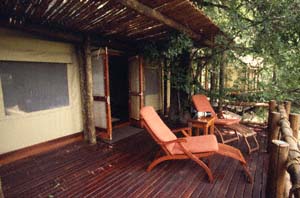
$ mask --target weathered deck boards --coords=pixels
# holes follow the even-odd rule
[[[211,160],[212,170],[215,179],[213,184],[210,184],[204,170],[190,160],[172,161],[163,163],[154,168],[150,173],[145,171],[147,166],[153,158],[157,149],[159,148],[145,131],[119,142],[112,147],[102,142],[99,143],[95,146],[91,146],[81,142],[72,144],[51,152],[25,159],[0,167],[0,176],[2,179],[3,189],[5,197],[124,197],[241,197],[265,197],[265,191],[268,156],[264,151],[265,145],[265,138],[260,131],[258,137],[261,144],[261,150],[250,155],[245,154],[246,159],[249,164],[250,169],[254,179],[254,184],[247,183],[241,167],[238,162],[231,159],[219,156],[213,156]],[[243,154],[247,152],[245,144],[240,142],[234,145],[242,150]]]

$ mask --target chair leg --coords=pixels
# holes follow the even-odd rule
[[[174,159],[169,156],[163,156],[161,157],[160,157],[156,159],[148,166],[147,171],[148,172],[150,172],[155,166],[164,161],[170,160]]]
[[[253,179],[247,167],[247,164],[243,156],[239,150],[231,146],[224,144],[219,143],[219,151],[217,153],[221,155],[229,157],[239,161],[243,167],[243,168],[248,179],[248,182],[252,183],[253,181]]]
[[[215,130],[220,137],[221,138],[221,142],[224,144],[229,143],[236,140],[239,141],[239,136],[236,130],[234,130],[235,136],[237,137],[230,138],[229,140],[229,138],[225,140],[221,131],[216,127],[215,126]]]
[[[247,138],[249,138],[246,136],[244,136],[244,139],[248,148],[248,153],[250,154],[254,151],[259,150],[259,144],[257,140],[256,135],[251,135],[253,136],[248,136],[251,137],[255,140],[254,141],[256,146],[255,147],[251,147],[251,145],[249,143]]]
[[[194,158],[190,158],[194,161],[200,166],[204,169],[207,174],[209,178],[210,183],[213,183],[213,176],[211,171],[209,167],[201,160],[197,158],[193,157]]]

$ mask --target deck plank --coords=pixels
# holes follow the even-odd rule
[[[147,133],[142,132],[117,143],[112,146],[100,141],[96,145],[92,146],[82,142],[73,143],[64,147],[39,155],[20,160],[6,165],[0,166],[0,175],[2,182],[5,197],[116,197],[218,197],[265,197],[266,176],[267,172],[268,156],[263,149],[250,155],[244,154],[254,178],[254,184],[248,184],[245,178],[242,168],[238,162],[229,158],[222,156],[211,156],[211,168],[214,178],[214,182],[210,185],[207,175],[204,170],[191,160],[169,161],[158,165],[150,172],[146,172],[146,168],[150,164],[159,148]],[[247,151],[243,142],[232,144],[243,152]],[[261,143],[265,142],[265,138],[258,138]]]

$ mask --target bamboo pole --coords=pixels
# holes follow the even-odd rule
[[[283,141],[278,140],[274,140],[272,141],[271,150],[272,150],[269,163],[268,176],[267,182],[266,197],[273,198],[284,198],[285,186],[286,163],[286,162],[288,158],[289,144]]]
[[[280,113],[276,112],[272,112],[270,115],[270,131],[268,133],[268,140],[267,151],[269,152],[271,151],[272,141],[273,140],[278,140],[279,138],[279,129],[280,129],[278,124],[280,120]]]
[[[299,138],[299,134],[300,118],[300,114],[298,114],[290,113],[289,116],[290,125],[293,132],[293,136],[298,140]]]
[[[92,144],[96,144],[96,135],[94,118],[93,107],[93,88],[92,69],[92,62],[90,46],[90,41],[89,37],[87,37],[84,43],[84,61],[86,80],[86,93],[85,97],[86,105],[86,113],[87,119],[86,117],[87,127],[87,131],[89,142]]]

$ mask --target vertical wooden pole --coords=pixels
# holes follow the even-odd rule
[[[270,102],[269,100],[269,105],[268,120],[268,133],[270,133],[271,127],[271,114],[274,110],[275,112],[276,106],[276,101],[275,100],[271,100]]]
[[[291,113],[290,112],[289,117],[290,126],[293,132],[293,136],[298,140],[299,136],[299,132],[300,120],[300,114],[297,114]]]
[[[2,191],[2,187],[1,176],[0,179],[0,198],[4,198],[3,189]]]
[[[270,152],[271,150],[272,140],[278,140],[279,138],[279,132],[280,126],[279,128],[279,123],[281,116],[280,118],[280,113],[276,112],[272,112],[270,117],[271,123],[270,131],[268,133],[268,142],[267,151]]]
[[[108,138],[111,140],[112,138],[112,126],[111,113],[110,96],[110,88],[109,71],[109,58],[108,49],[109,48],[105,47],[105,53],[103,54],[104,68],[104,89],[106,101],[105,106],[106,104],[106,121]]]
[[[86,106],[87,126],[89,142],[92,144],[95,144],[96,142],[96,136],[94,119],[93,106],[93,88],[92,69],[92,62],[90,46],[90,40],[88,36],[85,40],[84,45],[84,62],[86,78]]]
[[[225,69],[226,65],[225,61],[226,57],[226,53],[224,52],[223,51],[222,61],[220,65],[219,76],[219,102],[218,111],[221,112],[223,107],[224,95],[224,90],[225,74]]]
[[[290,114],[291,110],[291,101],[284,101],[284,107],[286,111],[287,116]]]
[[[139,85],[140,101],[140,110],[144,105],[144,74],[143,61],[143,57],[140,55],[138,56],[139,60],[139,81],[140,87]]]
[[[205,68],[205,90],[208,90],[208,65],[206,65]]]
[[[80,83],[80,87],[82,106],[82,114],[83,120],[82,118],[83,124],[83,128],[84,140],[87,141],[89,140],[88,136],[87,123],[86,104],[86,99],[85,101],[86,95],[86,80],[85,67],[83,62],[84,55],[82,46],[78,46],[76,52],[77,52],[77,56],[79,67]]]
[[[266,197],[273,198],[284,198],[285,188],[286,163],[288,158],[289,144],[283,141],[278,140],[274,140],[272,141],[271,150],[271,154],[269,164],[268,175],[267,182]]]

